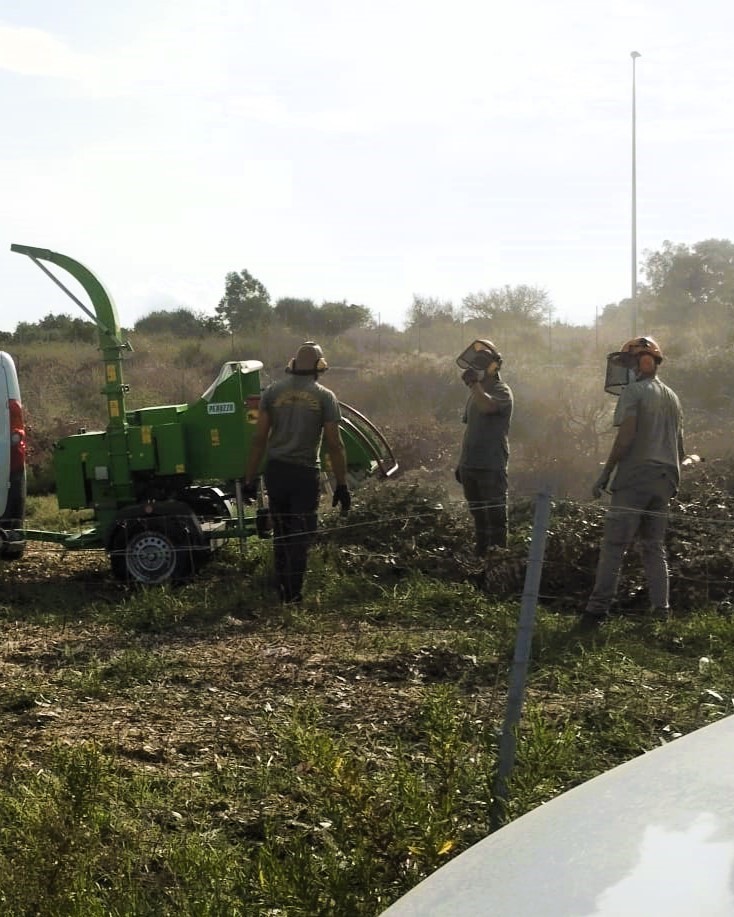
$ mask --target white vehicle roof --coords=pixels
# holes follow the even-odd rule
[[[10,484],[10,427],[9,400],[14,399],[20,401],[20,389],[15,364],[8,353],[0,350],[0,517],[4,514],[6,509]]]
[[[732,917],[734,910],[734,716],[730,716],[601,775],[543,805],[481,841],[438,870],[384,912],[383,917],[585,917],[700,917]]]

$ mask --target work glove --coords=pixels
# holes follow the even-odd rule
[[[593,498],[598,499],[601,497],[602,493],[606,491],[609,481],[610,475],[609,471],[604,470],[592,487]]]
[[[462,484],[461,474],[460,469],[461,468],[457,467],[454,472],[454,476],[456,480],[459,484]]]
[[[341,506],[341,511],[342,515],[346,514],[349,510],[351,505],[351,496],[346,484],[339,485],[335,488],[332,501],[332,507]]]
[[[243,481],[241,489],[243,500],[254,501],[257,499],[258,491],[258,480],[254,480],[250,482]]]
[[[462,374],[461,378],[465,385],[470,386],[475,383],[479,381],[479,377],[476,371],[472,367],[467,367]]]

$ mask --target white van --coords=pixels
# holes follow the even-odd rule
[[[734,714],[619,766],[551,800],[485,838],[433,873],[382,913],[382,917],[646,917],[732,917],[734,907]]]
[[[25,545],[23,530],[25,515],[26,489],[26,437],[19,382],[15,364],[8,353],[0,351],[0,558],[15,558],[22,555]]]

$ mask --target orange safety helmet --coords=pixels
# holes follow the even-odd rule
[[[663,354],[658,344],[653,338],[646,336],[642,336],[628,341],[623,345],[620,351],[620,355],[627,354],[636,358],[648,355],[653,359],[657,366],[663,361]]]
[[[608,354],[607,359],[607,372],[605,382],[605,389],[609,394],[619,395],[623,387],[634,379],[634,374],[639,371],[649,376],[663,360],[663,354],[657,342],[649,336],[641,336],[630,340],[623,344],[619,351]]]

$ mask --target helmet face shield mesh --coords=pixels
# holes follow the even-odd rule
[[[607,393],[617,396],[621,394],[622,389],[631,382],[635,380],[635,371],[636,357],[632,356],[631,361],[629,353],[615,352],[608,354],[607,359],[606,374],[604,388]]]
[[[496,356],[486,350],[477,352],[473,359],[473,364],[474,368],[484,371],[490,366],[492,362],[496,362]]]
[[[502,358],[499,352],[490,341],[479,340],[475,340],[457,357],[456,362],[459,367],[463,369],[471,368],[480,373],[484,373],[492,363],[496,363],[501,366]]]

